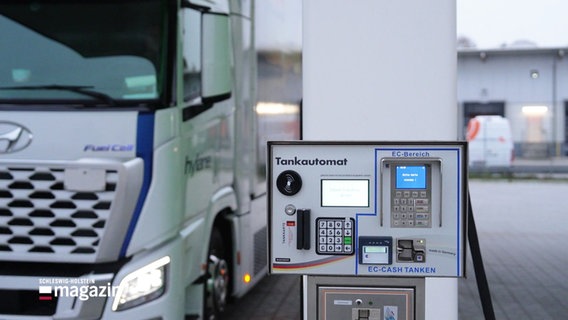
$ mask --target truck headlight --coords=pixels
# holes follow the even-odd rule
[[[112,311],[119,311],[131,308],[158,298],[165,292],[166,286],[166,276],[167,266],[170,262],[170,257],[166,256],[147,265],[129,274],[123,278],[119,285],[115,295],[112,307]]]

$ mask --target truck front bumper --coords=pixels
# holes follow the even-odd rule
[[[114,265],[106,268],[116,270],[107,270],[96,265],[89,271],[83,265],[82,275],[72,274],[68,277],[64,272],[55,272],[57,267],[68,269],[73,268],[66,264],[50,264],[47,270],[41,268],[48,265],[37,263],[32,267],[28,264],[11,264],[15,268],[7,274],[0,275],[0,296],[3,302],[0,307],[0,319],[43,319],[48,320],[67,319],[184,319],[185,287],[182,274],[181,248],[179,239],[158,248],[135,256],[126,263]]]

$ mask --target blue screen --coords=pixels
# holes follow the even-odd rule
[[[396,166],[396,189],[426,189],[426,166],[421,165],[419,166]]]

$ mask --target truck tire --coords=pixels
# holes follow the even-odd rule
[[[214,228],[211,234],[207,266],[207,279],[205,283],[204,310],[204,318],[209,320],[218,319],[220,314],[224,311],[229,296],[230,274],[229,266],[227,259],[228,250],[226,250],[222,235],[218,228]]]

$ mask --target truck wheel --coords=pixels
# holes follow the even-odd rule
[[[214,228],[212,232],[210,240],[208,261],[207,270],[207,280],[205,284],[205,298],[204,303],[205,319],[218,319],[220,314],[224,311],[227,302],[229,291],[230,278],[229,265],[226,260],[227,258],[227,253],[221,233],[217,228]]]

